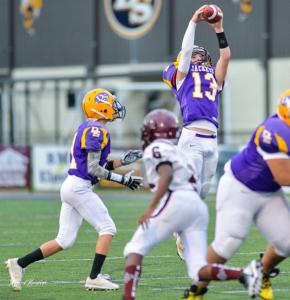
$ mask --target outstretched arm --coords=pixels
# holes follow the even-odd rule
[[[124,185],[133,190],[137,189],[142,185],[142,181],[143,181],[142,177],[134,176],[131,175],[133,171],[130,172],[126,174],[120,174],[114,173],[111,171],[99,165],[100,157],[101,153],[99,152],[90,152],[92,151],[88,152],[88,161],[87,163],[88,173],[101,179],[105,179],[116,182],[120,184]]]
[[[192,54],[194,43],[195,35],[196,23],[200,22],[200,21],[204,20],[202,16],[202,11],[205,6],[205,5],[201,7],[193,14],[193,15],[189,23],[183,38],[181,51],[179,55],[180,55],[180,59],[177,72],[176,79],[176,84],[179,80],[180,81],[186,77],[190,66]]]
[[[216,65],[216,69],[215,73],[217,82],[219,87],[222,86],[223,82],[225,79],[227,72],[229,63],[231,56],[231,51],[226,38],[224,31],[223,24],[223,15],[221,11],[221,16],[222,16],[221,20],[216,23],[212,24],[208,23],[214,30],[216,32],[219,44],[220,52],[220,56],[218,60]]]
[[[120,159],[112,160],[108,160],[105,166],[106,169],[110,171],[123,166],[131,164],[138,160],[142,158],[143,154],[143,151],[139,150],[128,150]]]

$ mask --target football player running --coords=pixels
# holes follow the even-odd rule
[[[246,238],[253,222],[270,244],[261,260],[264,276],[260,298],[267,300],[272,300],[274,297],[269,277],[273,268],[290,255],[290,238],[289,234],[290,222],[290,208],[281,186],[290,186],[290,90],[286,90],[279,98],[278,113],[268,118],[258,126],[246,148],[225,165],[225,172],[219,183],[216,203],[217,214],[215,238],[208,250],[208,263],[224,263],[236,253]]]
[[[58,236],[53,240],[47,241],[34,251],[20,258],[12,258],[7,260],[6,264],[9,271],[11,287],[15,290],[21,290],[21,286],[24,270],[28,265],[48,257],[60,251],[70,248],[74,243],[83,219],[87,221],[99,234],[96,246],[95,255],[90,275],[86,279],[85,285],[86,289],[114,290],[119,288],[118,284],[111,282],[109,277],[101,273],[102,267],[110,248],[111,242],[116,232],[116,227],[106,207],[100,197],[93,192],[92,188],[102,178],[119,183],[133,190],[138,189],[142,182],[142,178],[133,176],[129,173],[121,175],[112,172],[115,168],[132,163],[142,157],[142,152],[137,150],[131,150],[118,160],[107,160],[110,152],[110,135],[105,123],[119,119],[124,119],[126,111],[124,106],[118,101],[116,97],[106,90],[102,89],[95,89],[90,91],[84,96],[82,104],[83,112],[87,120],[79,126],[72,142],[68,175],[61,187],[60,191],[62,204],[60,214]]]
[[[135,300],[137,284],[141,274],[141,266],[143,258],[156,246],[171,237],[174,232],[178,232],[185,246],[184,255],[189,277],[193,280],[239,280],[246,285],[250,296],[254,296],[259,292],[262,282],[262,275],[259,261],[252,261],[245,269],[233,268],[221,265],[208,265],[206,260],[208,213],[207,207],[196,191],[196,186],[192,168],[185,161],[182,153],[175,145],[178,133],[178,122],[176,117],[169,111],[162,109],[157,109],[148,114],[144,120],[142,130],[142,137],[144,153],[143,160],[149,185],[154,192],[150,205],[138,220],[139,227],[132,238],[125,247],[124,254],[126,258],[124,295],[122,300]],[[192,285],[185,293],[183,299],[193,300],[197,292],[196,286]],[[201,291],[206,292],[206,288]]]
[[[198,185],[198,191],[202,199],[206,197],[209,191],[211,181],[216,171],[218,158],[217,141],[218,115],[219,95],[222,91],[231,55],[231,51],[226,38],[223,27],[223,15],[220,8],[221,20],[213,24],[207,23],[213,28],[217,35],[220,51],[220,55],[215,68],[208,52],[205,48],[194,45],[195,41],[195,32],[197,23],[204,20],[202,13],[204,6],[201,6],[193,15],[186,30],[182,43],[182,47],[176,61],[166,67],[163,73],[163,79],[171,88],[180,106],[181,113],[183,120],[183,126],[178,145],[182,150],[195,171],[195,175]],[[183,246],[180,242],[180,238],[176,234],[177,253],[183,260]]]

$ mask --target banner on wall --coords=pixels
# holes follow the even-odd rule
[[[31,186],[30,175],[31,177],[30,168],[31,163],[30,156],[30,147],[0,147],[0,189],[9,188],[30,188]]]
[[[140,0],[104,0],[105,14],[110,25],[113,31],[123,38],[128,39],[136,39],[141,37],[151,30],[157,21],[160,14],[161,9],[162,5],[162,0],[146,0],[148,1]]]
[[[40,191],[58,191],[66,177],[69,166],[69,153],[70,149],[66,146],[48,145],[37,145],[33,147],[32,154],[33,185],[34,189]],[[141,162],[136,162],[136,163],[116,169],[114,172],[124,174],[130,171],[130,170],[134,170],[134,176],[141,176]],[[101,180],[98,186],[105,187],[121,187],[121,185],[113,182],[105,180]],[[119,159],[124,152],[125,151],[115,151],[113,150],[109,157],[112,159]]]
[[[59,190],[62,183],[66,177],[69,164],[69,146],[45,145],[37,145],[33,147],[32,155],[33,159],[33,186],[36,190],[47,191],[55,191]]]

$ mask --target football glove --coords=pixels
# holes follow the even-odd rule
[[[135,190],[140,188],[141,185],[142,187],[143,178],[138,176],[134,176],[130,175],[135,171],[131,171],[123,175],[122,181],[121,183],[125,186],[131,189],[131,190]]]
[[[121,163],[124,167],[124,165],[128,165],[136,161],[137,160],[141,159],[143,155],[143,152],[140,150],[130,150],[124,154],[121,159]]]

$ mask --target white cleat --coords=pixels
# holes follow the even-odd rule
[[[92,279],[89,277],[87,277],[85,284],[85,288],[88,290],[117,290],[119,289],[119,285],[114,283],[110,281],[110,276],[103,274],[98,274],[97,278],[93,279]]]
[[[17,262],[18,258],[11,258],[13,259],[8,259],[6,262],[6,266],[9,272],[10,278],[10,284],[13,290],[18,291],[19,291],[22,289],[21,282],[22,284],[22,279],[25,269],[24,269],[20,266],[19,266]]]
[[[254,298],[259,295],[260,290],[261,292],[262,286],[262,277],[263,279],[262,270],[262,266],[260,262],[260,261],[253,260],[250,263],[243,271],[243,275],[244,283],[248,290],[248,293],[250,297]]]

